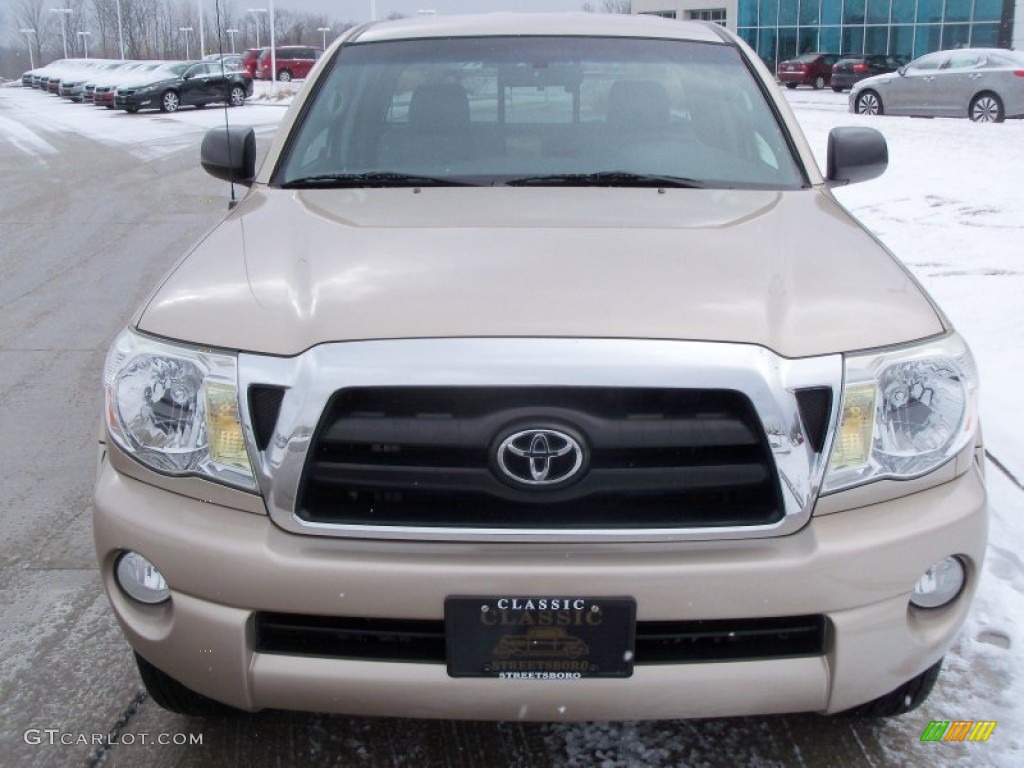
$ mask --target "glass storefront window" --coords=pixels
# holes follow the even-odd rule
[[[779,26],[795,26],[797,22],[798,10],[798,0],[780,0],[779,5]]]
[[[737,12],[737,27],[752,27],[757,25],[758,4],[757,0],[739,0]]]
[[[778,57],[780,61],[791,59],[796,57],[797,53],[797,31],[795,27],[780,27],[778,37]]]
[[[866,20],[868,24],[888,24],[891,0],[868,0],[867,9]]]
[[[945,21],[969,21],[971,12],[972,0],[946,0]]]
[[[819,0],[801,0],[800,4],[799,21],[801,25],[817,25],[819,22]]]
[[[940,50],[941,46],[941,26],[936,24],[934,25],[916,25],[914,48],[914,54],[915,58],[930,52]]]
[[[971,38],[970,45],[974,47],[994,47],[998,46],[999,25],[994,23],[985,23],[981,24],[973,24],[971,30]]]
[[[865,10],[865,0],[845,0],[843,8],[843,24],[861,24],[864,22]]]
[[[837,24],[841,22],[842,0],[822,0],[821,5],[821,21],[823,25],[833,24]]]
[[[1003,2],[1002,0],[975,0],[974,9],[974,22],[987,21],[1001,21]],[[1024,23],[1024,18],[1015,22],[1018,23]]]
[[[758,36],[757,52],[766,63],[771,71],[775,72],[778,64],[777,51],[777,36],[775,28],[760,28]]]
[[[909,61],[913,56],[913,50],[914,28],[910,25],[894,25],[890,29],[888,54],[904,62]]]
[[[759,9],[759,23],[762,27],[769,26],[775,27],[778,23],[778,6],[779,0],[760,0]]]
[[[818,30],[815,26],[814,28],[802,28],[799,30],[798,45],[799,52],[832,52],[831,50],[819,45],[819,39]]]
[[[941,22],[943,0],[918,0],[917,20],[919,23],[928,22]]]
[[[967,24],[947,24],[943,26],[942,41],[941,45],[943,49],[950,49],[964,47],[968,45],[970,33],[970,26]]]
[[[897,23],[901,22],[908,23],[914,21],[915,5],[915,0],[892,0],[892,19],[893,23]]]
[[[854,55],[864,53],[864,28],[860,26],[851,26],[842,28],[841,51],[842,55]]]
[[[756,50],[757,34],[756,29],[749,27],[738,29],[738,36],[742,39],[752,48]]]
[[[836,53],[840,52],[840,27],[837,26],[821,27],[819,34],[819,51]]]

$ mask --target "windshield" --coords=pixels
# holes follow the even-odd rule
[[[773,111],[735,48],[727,45],[668,40],[568,37],[490,37],[357,43],[342,48],[305,110],[273,178],[274,185],[361,186],[443,183],[495,184],[662,185],[673,179],[687,182],[676,186],[736,188],[797,188],[804,180]]]

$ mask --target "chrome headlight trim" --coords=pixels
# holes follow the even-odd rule
[[[952,332],[942,337],[911,345],[846,355],[839,421],[822,493],[834,493],[881,479],[910,480],[929,474],[955,458],[974,440],[978,428],[977,369],[969,348],[959,334]]]
[[[247,448],[243,438],[238,405],[237,356],[233,353],[156,339],[127,328],[116,338],[107,356],[103,372],[105,399],[105,421],[110,438],[128,455],[148,468],[169,476],[196,476],[246,491],[256,491],[256,485]]]

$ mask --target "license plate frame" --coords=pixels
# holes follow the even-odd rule
[[[636,600],[629,596],[591,597],[465,596],[448,596],[445,601],[445,629],[448,676],[541,680],[569,680],[591,678],[627,678],[632,676],[635,646]]]

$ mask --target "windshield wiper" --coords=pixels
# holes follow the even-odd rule
[[[552,174],[514,178],[503,182],[509,186],[605,186],[638,187],[666,187],[699,189],[708,188],[706,184],[695,179],[620,171],[600,171],[588,173]]]
[[[285,189],[308,188],[392,187],[453,186],[473,186],[470,182],[449,178],[381,171],[377,172],[324,174],[302,177],[284,182],[280,187]]]

